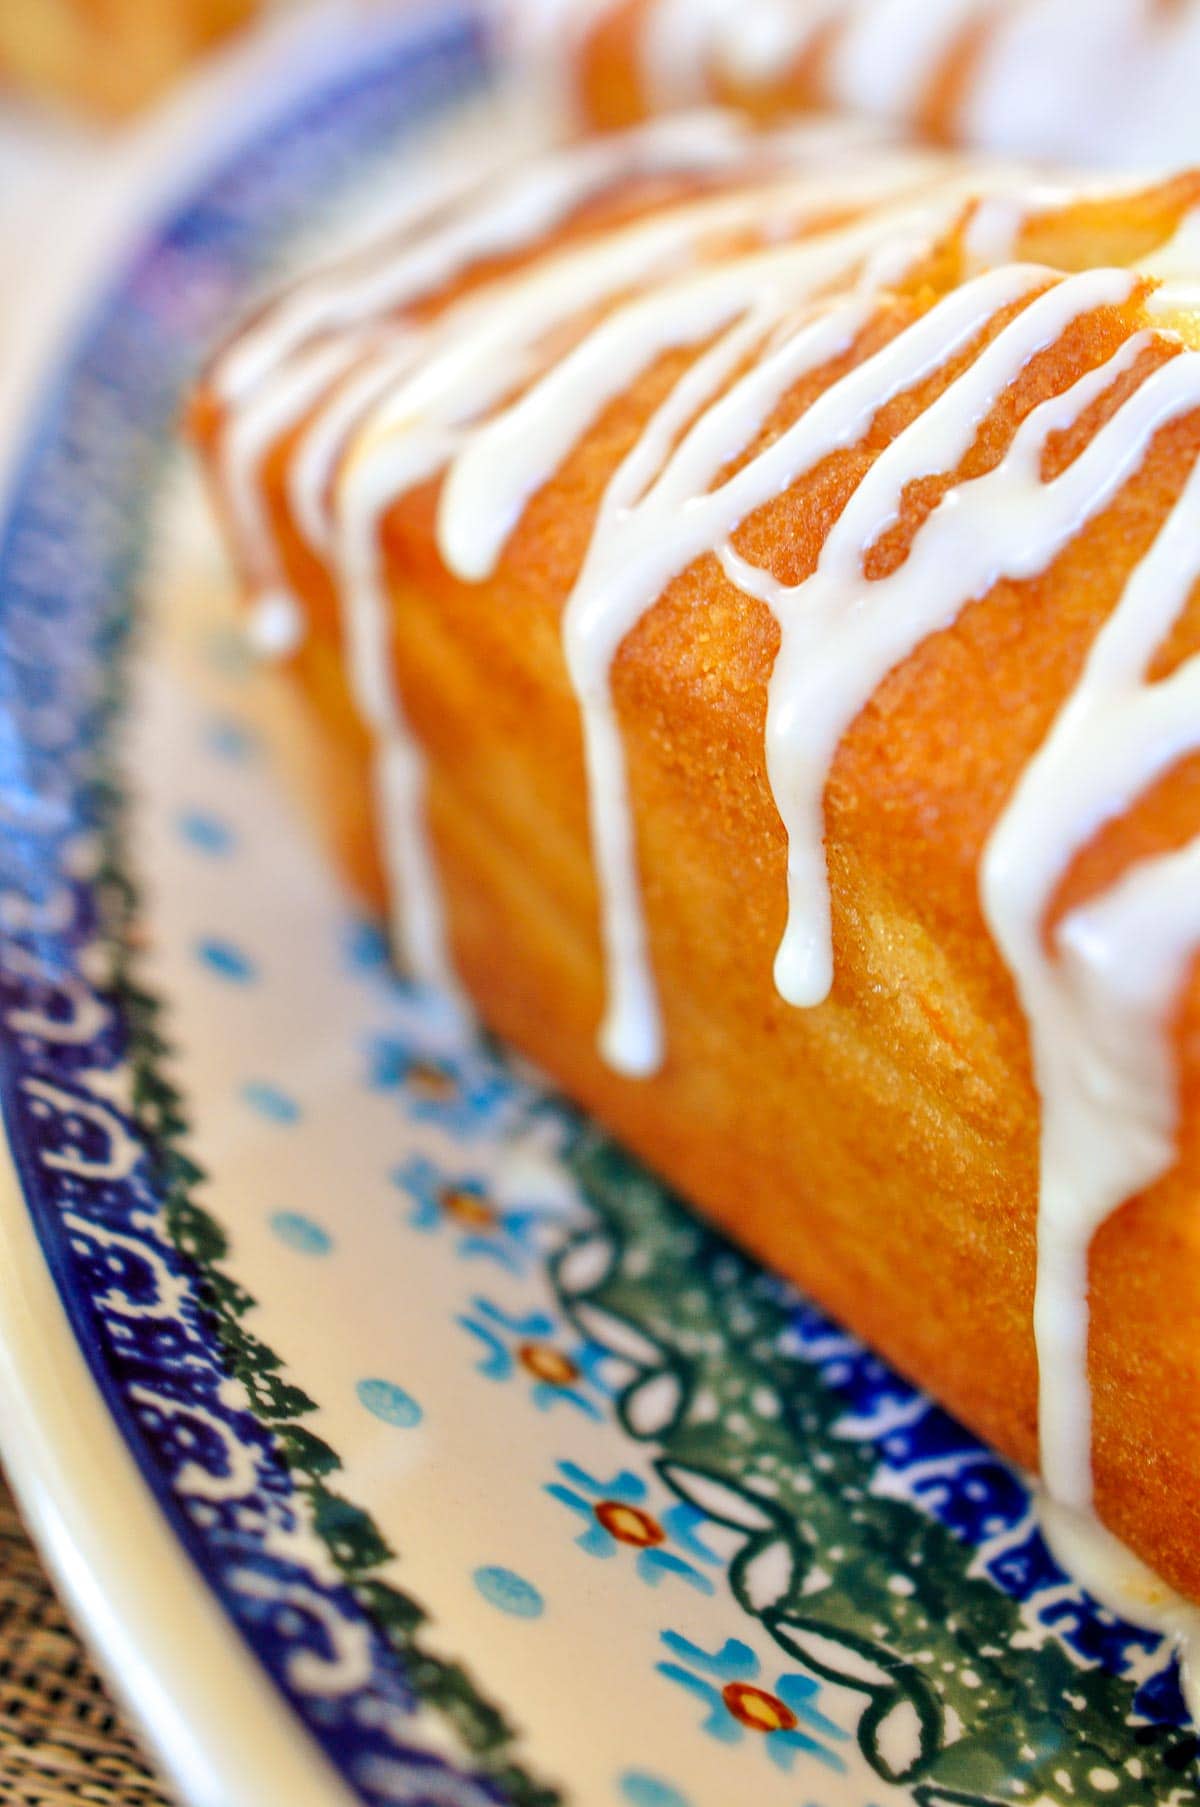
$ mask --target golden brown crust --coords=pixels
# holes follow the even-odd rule
[[[891,673],[840,745],[825,798],[837,976],[831,999],[817,1011],[794,1011],[774,991],[771,965],[783,924],[785,840],[763,764],[766,688],[779,638],[773,619],[705,557],[675,581],[620,649],[613,683],[629,764],[652,955],[665,1017],[668,1061],[651,1081],[621,1079],[595,1053],[603,980],[579,721],[561,650],[560,617],[606,482],[680,367],[665,357],[607,411],[527,509],[492,580],[467,586],[449,575],[435,547],[436,484],[425,484],[392,507],[384,529],[398,688],[431,765],[430,816],[457,964],[484,1017],[742,1242],[792,1277],[1011,1458],[1036,1466],[1036,1364],[1031,1325],[1035,1267],[1038,1109],[1023,1018],[1009,974],[985,928],[978,895],[979,855],[1013,785],[1069,693],[1092,641],[1185,482],[1200,445],[1200,418],[1189,415],[1157,435],[1141,470],[1038,578],[998,584]],[[1177,1169],[1106,1224],[1092,1249],[1092,1356],[1097,1504],[1107,1522],[1177,1587],[1200,1599],[1200,1266],[1200,982],[1182,1000],[1178,1034],[1186,1121]],[[329,580],[300,544],[275,458],[266,471],[270,505],[289,580],[310,608],[314,636],[293,667],[331,761],[332,805],[355,882],[383,902],[368,820],[366,746],[343,683]],[[954,375],[955,363],[882,409],[862,443],[827,459],[740,531],[739,547],[791,582],[812,569],[831,524],[875,457]],[[958,475],[992,468],[1033,406],[1102,362],[1144,322],[1138,294],[1127,306],[1089,312],[1035,359],[983,423]],[[1188,766],[1107,828],[1069,874],[1057,907],[1090,895],[1149,846],[1175,845],[1200,830],[1200,778]],[[1107,220],[1084,208],[1029,233],[1055,234],[1060,266],[1094,233],[1163,234],[1195,196],[1192,186],[1168,185]],[[912,486],[896,529],[871,551],[869,575],[891,568],[947,481]],[[921,281],[883,305],[847,359],[859,360],[930,304]],[[1048,473],[1076,456],[1112,410],[1112,395],[1048,450]],[[763,433],[777,433],[841,372],[832,364],[789,394]],[[1200,616],[1188,611],[1175,657],[1200,645]]]
[[[487,1020],[537,1060],[671,1180],[1016,1460],[1036,1465],[1036,1374],[1030,1322],[1034,1280],[1037,1103],[1012,984],[982,925],[976,890],[977,857],[1009,784],[1040,737],[1143,534],[1151,487],[1174,486],[1200,440],[1196,422],[1159,448],[1155,469],[1047,579],[996,590],[892,677],[843,743],[826,800],[838,979],[829,1005],[797,1014],[774,995],[770,964],[782,925],[784,842],[762,767],[762,728],[775,629],[708,568],[681,581],[624,647],[615,680],[631,770],[654,962],[666,1016],[669,1063],[658,1079],[633,1083],[614,1076],[593,1053],[602,982],[577,722],[554,632],[554,603],[509,574],[481,592],[414,582],[397,595],[398,673],[435,767],[431,820],[449,891],[454,954]],[[1200,1295],[1200,1228],[1190,1207],[1200,1152],[1189,1134],[1178,1172],[1102,1231],[1092,1258],[1097,1499],[1108,1521],[1181,1588],[1200,1595],[1195,1453],[1200,1444],[1200,1353],[1192,1326]],[[525,537],[512,554],[528,573],[534,546]],[[1200,1071],[1189,1059],[1184,1085],[1195,1100]]]

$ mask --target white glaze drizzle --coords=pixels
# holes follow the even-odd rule
[[[715,492],[708,487],[724,465],[744,448],[786,388],[848,349],[869,316],[869,305],[853,301],[802,328],[704,412],[644,495],[635,493],[628,468],[619,472],[604,506],[604,529],[597,532],[564,616],[564,638],[569,668],[582,711],[605,945],[609,958],[609,1004],[600,1039],[606,1056],[622,1072],[652,1072],[662,1059],[661,1032],[647,957],[622,749],[611,697],[610,668],[622,641],[677,574],[706,551],[716,550],[747,515],[794,482],[837,447],[854,443],[886,400],[941,365],[957,344],[981,329],[998,305],[1032,285],[1033,275],[1008,272],[982,280],[988,296],[960,291],[816,402],[793,428]],[[447,488],[447,500],[460,506],[442,534],[448,557],[461,556],[472,531],[490,552],[492,522],[469,509],[486,487],[484,470],[464,494]],[[771,321],[768,299],[751,316],[762,332]],[[488,569],[476,546],[466,554],[468,568]],[[668,291],[665,318],[675,317],[674,296]],[[494,457],[487,468],[499,479],[500,465]]]
[[[843,736],[891,670],[933,632],[951,625],[969,598],[986,592],[999,578],[1034,574],[1082,526],[1088,493],[1082,459],[1052,485],[1037,480],[1048,436],[1070,424],[1132,357],[1126,348],[1103,370],[1090,373],[1065,395],[1043,404],[1024,422],[1003,462],[987,475],[951,488],[921,528],[909,555],[891,576],[868,583],[863,576],[863,555],[895,520],[901,496],[918,477],[954,468],[969,449],[980,422],[1041,346],[1054,343],[1079,312],[1127,297],[1133,283],[1125,272],[1098,272],[1065,281],[1017,317],[954,384],[877,458],[829,535],[812,577],[787,587],[727,551],[723,561],[727,576],[768,603],[780,624],[782,639],[771,682],[767,727],[768,772],[788,837],[789,917],[774,973],[780,994],[798,1006],[815,1006],[826,999],[833,981],[833,952],[824,846],[824,792],[832,761]],[[1105,495],[1124,473],[1108,445],[1096,457]],[[937,309],[890,347],[894,353],[935,319]],[[977,331],[996,310],[988,297],[967,331]],[[996,282],[992,275],[949,297],[955,301]]]
[[[287,494],[297,527],[311,548],[328,557],[334,553],[333,525],[329,508],[329,487],[337,462],[357,423],[399,382],[411,367],[420,345],[416,335],[399,327],[392,342],[371,355],[323,398],[314,410],[287,472]]]
[[[1091,1498],[1090,1401],[1087,1374],[1087,1260],[1094,1234],[1114,1209],[1169,1171],[1175,1157],[1178,1104],[1166,1021],[1200,937],[1200,846],[1138,866],[1124,881],[1059,924],[1049,949],[1043,939],[1046,916],[1071,861],[1105,823],[1130,806],[1151,783],[1200,744],[1200,658],[1189,660],[1157,685],[1147,683],[1147,671],[1200,576],[1200,477],[1196,472],[1096,640],[1082,675],[1044,744],[1024,772],[985,852],[980,887],[989,926],[1015,977],[1030,1031],[1042,1116],[1036,1324],[1041,1373],[1042,1470],[1050,1494],[1070,1507],[1085,1508]],[[1164,366],[1145,382],[1108,431],[1136,408],[1142,416],[1129,450],[1145,447],[1147,430],[1200,406],[1200,359],[1184,354]]]
[[[832,50],[828,74],[831,100],[847,108],[893,119],[914,119],[938,65],[960,32],[973,21],[996,11],[996,0],[922,0],[920,7],[913,7],[910,0],[859,0],[859,4],[841,8],[846,20]]]
[[[1191,284],[1192,292],[1184,305],[1193,310],[1196,304],[1195,293],[1200,262],[1200,207],[1187,212],[1168,241],[1140,263],[1143,274],[1160,279],[1166,285]],[[1182,306],[1178,287],[1165,287],[1154,298],[1160,306],[1166,304],[1178,309]]]
[[[424,763],[389,679],[388,635],[375,540],[381,502],[432,473],[449,457],[470,416],[493,405],[519,381],[538,339],[589,301],[596,303],[699,254],[707,238],[747,229],[787,236],[812,212],[866,204],[890,185],[900,189],[931,181],[935,166],[924,156],[892,158],[886,169],[871,161],[858,134],[834,134],[845,150],[842,175],[818,185],[793,173],[806,153],[819,163],[829,151],[830,133],[822,127],[779,134],[776,169],[764,168],[754,187],[677,205],[543,261],[536,297],[529,294],[528,273],[507,283],[510,307],[467,299],[425,329],[395,321],[381,334],[377,316],[419,301],[486,256],[528,245],[596,193],[639,173],[716,172],[746,152],[744,135],[734,121],[708,115],[662,123],[611,141],[567,151],[476,196],[462,213],[435,214],[427,232],[360,258],[284,296],[217,365],[213,384],[228,409],[217,456],[240,563],[255,593],[250,635],[258,648],[286,656],[298,638],[263,492],[262,473],[269,453],[285,434],[306,423],[285,475],[294,522],[314,549],[339,567],[351,679],[357,703],[377,740],[374,783],[397,946],[414,976],[433,984],[451,986],[436,878],[424,828]],[[349,439],[369,415],[389,448],[382,473],[373,458],[346,476],[338,498],[339,522],[330,516],[332,475]],[[395,431],[408,418],[425,421],[424,433]]]
[[[336,532],[335,557],[352,693],[372,738],[373,801],[388,889],[392,943],[403,966],[419,982],[440,987],[458,997],[459,989],[447,948],[439,881],[425,824],[426,770],[422,749],[410,730],[392,678],[385,583],[378,525],[392,496],[387,475],[359,467],[352,482],[343,484]]]
[[[260,594],[250,607],[246,635],[251,652],[262,660],[273,663],[286,658],[301,644],[304,636],[304,623],[300,609],[293,597],[285,591],[271,591]]]
[[[398,310],[442,288],[472,263],[520,249],[553,228],[591,196],[640,173],[720,171],[746,155],[747,138],[734,117],[717,111],[656,121],[631,133],[587,142],[521,166],[498,185],[481,185],[474,205],[436,212],[424,232],[415,224],[411,233],[298,286],[268,308],[216,365],[212,381],[220,398],[234,403],[278,369],[285,358],[317,336]]]
[[[630,493],[630,469],[619,472],[564,618],[564,643],[583,721],[610,992],[600,1041],[606,1058],[621,1072],[645,1075],[662,1062],[661,1030],[646,948],[620,737],[613,712],[609,674],[620,643],[677,572],[735,528],[741,519],[858,429],[891,392],[905,354],[915,352],[922,372],[939,367],[962,332],[977,332],[1004,298],[1031,286],[1034,276],[1008,272],[987,279],[990,307],[975,292],[952,295],[897,351],[815,408],[762,460],[713,497],[703,492],[722,464],[745,444],[785,386],[844,349],[866,317],[858,304],[801,332],[713,408],[645,499]],[[615,312],[515,404],[483,427],[449,466],[439,517],[439,545],[448,566],[470,580],[488,576],[527,497],[548,477],[597,413],[663,350],[706,339],[734,318],[745,317],[751,333],[762,337],[804,299],[881,248],[900,243],[907,259],[952,220],[956,195],[949,199],[805,240],[787,250],[743,258],[715,272],[665,286]],[[693,383],[707,378],[706,364],[684,393],[691,408]],[[728,428],[740,415],[743,438],[732,438]]]
[[[462,577],[479,582],[493,572],[504,545],[527,500],[547,480],[607,404],[621,394],[660,354],[703,342],[752,307],[766,325],[777,322],[807,298],[849,274],[858,263],[901,244],[904,262],[913,263],[918,248],[952,223],[955,192],[945,198],[812,235],[784,248],[735,258],[689,278],[656,286],[650,293],[613,312],[513,404],[494,413],[470,438],[449,469],[439,514],[439,546],[448,564]]]
[[[329,549],[328,487],[340,453],[357,422],[396,383],[404,367],[428,360],[439,336],[452,339],[472,318],[470,301],[454,313],[446,331],[412,332],[412,357],[407,357],[401,325],[380,336],[377,319],[420,302],[485,258],[528,246],[596,194],[637,174],[720,171],[736,155],[746,158],[746,139],[725,116],[706,115],[657,123],[619,139],[586,145],[480,191],[463,213],[436,214],[428,232],[355,259],[284,296],[216,365],[212,384],[228,410],[217,452],[223,492],[241,566],[256,590],[272,598],[285,586],[259,480],[266,456],[285,434],[307,420],[303,443],[287,473],[296,522],[317,552]],[[798,228],[805,208],[862,205],[878,198],[882,184],[902,189],[930,181],[937,164],[921,154],[893,156],[883,169],[858,134],[833,133],[820,126],[781,133],[770,144],[778,165],[753,190],[678,205],[628,233],[591,247],[592,299],[652,275],[659,264],[694,255],[708,236],[754,224],[783,235]],[[836,148],[842,172],[819,188],[793,174],[796,162],[820,163]],[[588,271],[578,269],[581,295],[587,296]],[[560,282],[559,311],[572,311]],[[775,202],[764,204],[764,183]],[[623,263],[611,254],[619,242]]]
[[[510,283],[516,313],[465,300],[427,330],[395,323],[387,334],[378,333],[378,314],[414,304],[483,258],[528,244],[596,193],[637,173],[717,172],[745,150],[745,136],[727,117],[709,115],[657,125],[601,145],[583,146],[509,178],[460,213],[434,217],[429,230],[287,294],[217,365],[214,387],[228,408],[219,464],[242,567],[256,593],[250,632],[259,650],[285,654],[296,646],[295,623],[264,501],[262,474],[270,449],[304,420],[306,427],[287,470],[287,492],[299,531],[339,569],[354,697],[376,740],[374,780],[396,946],[417,979],[452,988],[436,877],[425,830],[425,767],[389,678],[389,638],[376,544],[380,499],[401,493],[452,455],[459,418],[487,408],[516,383],[539,337],[591,299],[598,305],[624,287],[698,253],[706,236],[749,228],[794,232],[807,210],[864,204],[888,184],[903,186],[930,174],[927,158],[896,159],[886,173],[848,153],[844,175],[816,192],[787,167],[764,171],[758,188],[682,204],[546,262],[536,299],[520,277]],[[347,475],[338,499],[341,520],[331,520],[331,478],[350,436],[380,401],[388,401],[382,424],[394,444],[387,473],[365,467]],[[781,135],[788,159],[826,151],[831,134],[820,128]],[[425,436],[394,434],[394,420],[408,413],[426,423]]]
[[[1075,0],[817,0],[743,0],[736,8],[717,0],[650,0],[637,21],[635,55],[651,106],[697,105],[723,77],[744,93],[774,89],[822,33],[831,32],[822,74],[825,103],[863,111],[898,124],[916,124],[928,86],[968,31],[975,32],[975,48],[952,125],[959,140],[980,148],[1081,164],[1154,169],[1185,163],[1194,156],[1194,74],[1200,63],[1200,3],[1182,0],[1168,12],[1158,0],[1089,0],[1085,30]],[[559,65],[564,86],[591,30],[617,10],[617,0],[589,0],[582,28],[566,33],[558,22],[522,34],[521,48]]]
[[[659,105],[692,106],[705,93],[714,37],[723,36],[729,17],[728,0],[659,0],[647,17],[641,48],[643,75],[648,91]]]
[[[936,181],[937,163],[921,155],[889,155],[886,165],[860,154],[867,149],[837,135],[831,145],[822,130],[772,135],[771,145],[783,156],[819,160],[829,152],[840,154],[843,168],[816,187],[810,177],[787,179],[766,177],[758,187],[710,201],[685,203],[662,211],[667,217],[592,245],[585,260],[552,259],[544,273],[553,291],[541,304],[555,313],[572,311],[655,274],[660,264],[702,253],[704,238],[752,226],[766,238],[788,236],[804,228],[807,216],[876,205],[891,187],[897,194],[940,186],[948,193],[960,192]],[[372,405],[397,384],[402,371],[428,359],[443,339],[451,344],[476,325],[477,307],[469,299],[444,322],[408,338],[397,326],[354,384],[342,384],[307,429],[294,480],[299,515],[316,546],[326,542],[328,522],[320,499],[350,430]],[[280,417],[291,418],[286,391],[297,384],[294,367],[306,368],[306,354],[284,354],[265,388]],[[568,267],[577,296],[574,307],[558,276]],[[539,313],[534,325],[545,327],[550,314]],[[236,480],[245,481],[244,467]]]
[[[371,325],[434,294],[480,260],[516,251],[552,229],[595,194],[643,171],[718,170],[744,151],[744,135],[726,115],[703,115],[659,122],[622,138],[590,143],[520,169],[474,195],[474,205],[434,209],[423,233],[418,226],[284,294],[245,332],[215,366],[211,383],[227,413],[217,451],[222,489],[242,568],[258,591],[278,590],[282,584],[259,481],[266,454],[371,350]],[[326,536],[313,495],[322,495],[343,438],[357,416],[344,393],[320,431],[310,436],[297,477],[302,522],[319,548]],[[351,392],[368,406],[375,386],[369,376]],[[379,355],[390,368],[397,354],[393,335]]]
[[[418,358],[402,342],[396,349],[399,374],[378,406],[358,421],[356,407],[374,391],[370,364],[319,412],[291,475],[302,505],[312,512],[352,423],[359,428],[333,499],[337,526],[319,533],[318,546],[333,537],[354,697],[379,743],[376,783],[387,866],[393,881],[395,935],[413,973],[431,983],[448,984],[449,976],[434,870],[425,832],[420,750],[407,730],[390,678],[389,614],[377,553],[379,517],[388,502],[452,462],[471,442],[475,420],[493,410],[535,366],[536,348],[548,333],[589,306],[609,302],[640,279],[654,279],[700,254],[706,239],[752,227],[764,238],[795,233],[810,218],[862,204],[881,187],[941,190],[942,198],[898,215],[891,225],[946,227],[962,192],[961,183],[934,180],[928,159],[892,160],[887,172],[849,170],[838,179],[766,179],[758,187],[671,208],[557,254],[458,303],[420,334]],[[830,232],[826,249],[783,248],[746,262],[760,283],[776,271],[781,294],[796,292],[795,265],[809,283],[844,272],[848,261],[878,245],[888,234],[877,222],[867,229]],[[731,282],[720,270],[693,278],[713,331],[721,321],[708,285],[718,290]],[[348,400],[345,417],[329,423]]]
[[[663,1054],[610,667],[625,637],[678,574],[705,554],[717,555],[729,580],[773,610],[783,635],[769,694],[766,764],[789,841],[789,924],[775,969],[779,989],[796,1004],[819,1004],[834,976],[822,824],[825,781],[842,737],[891,670],[999,580],[1037,576],[1125,486],[1164,425],[1200,408],[1200,354],[1184,350],[1139,382],[1073,460],[1049,481],[1041,473],[1046,446],[1132,369],[1155,335],[1145,332],[1027,415],[995,468],[949,486],[891,575],[868,581],[863,558],[893,524],[912,481],[954,471],[1006,389],[1081,316],[1128,299],[1138,278],[1118,269],[1064,278],[1034,266],[985,267],[823,390],[802,415],[725,476],[794,384],[850,352],[879,307],[879,285],[896,281],[958,214],[965,190],[927,167],[895,179],[889,205],[819,230],[822,209],[854,206],[853,187],[776,180],[656,214],[544,257],[470,295],[424,328],[396,325],[370,345],[364,317],[333,340],[288,344],[279,383],[249,397],[245,413],[287,419],[286,391],[338,346],[344,359],[292,462],[292,498],[305,535],[334,557],[356,699],[372,732],[399,944],[424,977],[448,976],[436,877],[423,829],[424,766],[393,690],[380,522],[399,495],[444,469],[437,533],[446,565],[470,581],[489,575],[526,503],[605,408],[667,349],[696,354],[608,485],[562,626],[568,665],[581,708],[610,994],[601,1046],[625,1073],[652,1072]],[[1040,938],[1056,886],[1077,850],[1200,739],[1200,658],[1151,687],[1145,672],[1200,574],[1200,476],[1194,475],[1097,639],[1080,682],[1016,789],[989,845],[980,875],[985,913],[1021,991],[1043,1103],[1038,1305],[1043,1474],[1057,1503],[1076,1512],[1090,1505],[1090,1405],[1087,1386],[1087,1255],[1095,1229],[1125,1197],[1162,1175],[1173,1161],[1178,1110],[1168,1019],[1200,940],[1200,843],[1144,864],[1060,924],[1048,950]],[[746,563],[729,542],[742,523],[839,449],[857,445],[882,407],[959,356],[964,369],[876,458],[828,535],[812,575],[790,587]],[[1010,252],[1024,217],[997,176],[968,239],[977,262]],[[1185,278],[1194,228],[1187,224],[1147,268]],[[602,318],[547,366],[540,347],[594,306]],[[754,225],[758,244],[708,264],[704,240]],[[1013,316],[972,354],[970,348],[1007,308]],[[264,443],[240,451],[243,481]]]
[[[778,0],[746,0],[738,9],[736,27],[727,15],[713,34],[701,70],[700,94],[714,73],[726,76],[740,87],[754,89],[771,84],[803,55],[823,29],[846,14],[848,0],[800,0],[787,6]],[[652,82],[653,71],[642,50],[642,62]]]
[[[995,12],[998,0],[926,0],[917,8],[908,0],[750,0],[734,14],[725,6],[709,29],[706,43],[694,44],[688,64],[696,73],[690,92],[693,103],[706,92],[706,82],[716,72],[751,90],[776,82],[830,27],[834,27],[825,77],[828,100],[835,105],[896,121],[908,120],[916,112],[927,85],[958,33],[985,13]],[[672,104],[667,92],[656,80],[656,61],[649,48],[664,0],[658,0],[649,9],[642,31],[641,58],[649,90],[658,105]]]
[[[1195,157],[1195,82],[1200,60],[1200,3],[1184,0],[1166,7],[1160,0],[1090,0],[1083,31],[1076,0],[1025,0],[1021,6],[998,6],[955,124],[960,140],[995,151],[1015,150],[1076,165],[1160,173],[1188,166]]]
[[[357,339],[323,341],[286,364],[277,381],[249,394],[230,415],[219,440],[218,455],[221,486],[244,577],[258,602],[283,588],[261,476],[265,462],[272,448],[361,356],[362,346]]]
[[[1100,1523],[1092,1511],[1067,1508],[1040,1489],[1035,1495],[1039,1527],[1057,1561],[1074,1580],[1084,1586],[1103,1606],[1127,1621],[1150,1628],[1171,1639],[1179,1652],[1182,1690],[1193,1723],[1200,1727],[1200,1610],[1171,1589]]]

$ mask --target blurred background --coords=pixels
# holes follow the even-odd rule
[[[570,118],[609,127],[662,108],[730,101],[768,119],[818,109],[871,119],[898,133],[1083,169],[1164,170],[1200,159],[1200,0],[0,0],[0,327],[43,243],[64,240],[104,186],[137,124],[206,80],[205,71],[262,44],[259,85],[267,86],[315,18],[361,21],[362,29],[401,10],[468,4],[522,70],[567,101]]]

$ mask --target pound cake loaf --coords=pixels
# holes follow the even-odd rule
[[[43,100],[64,102],[102,116],[121,116],[144,104],[176,77],[194,57],[261,9],[256,0],[6,0],[0,7],[0,80]]]
[[[1200,67],[1200,6],[1193,0],[739,0],[510,0],[500,0],[510,37],[559,70],[594,121],[613,127],[655,111],[720,98],[764,116],[832,106],[887,121],[935,140],[1076,163],[1160,168],[1200,159],[1200,128],[1194,98]]]
[[[1008,1456],[1036,1468],[1065,1514],[1091,1510],[1176,1589],[1200,1601],[1200,703],[1200,296],[1194,247],[1200,176],[1086,194],[934,153],[883,153],[820,131],[760,135],[722,114],[662,121],[504,173],[268,304],[211,365],[192,418],[261,642],[275,648],[308,707],[322,807],[354,885],[392,919],[399,958],[422,977],[463,987],[483,1017],[737,1238],[795,1280]]]

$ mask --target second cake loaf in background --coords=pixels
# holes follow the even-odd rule
[[[596,123],[619,126],[651,113],[718,99],[773,118],[813,110],[840,109],[942,142],[1100,167],[1156,169],[1200,159],[1200,131],[1194,101],[1200,70],[1200,6],[1193,0],[896,0],[611,0],[497,0],[510,41],[546,66]]]

